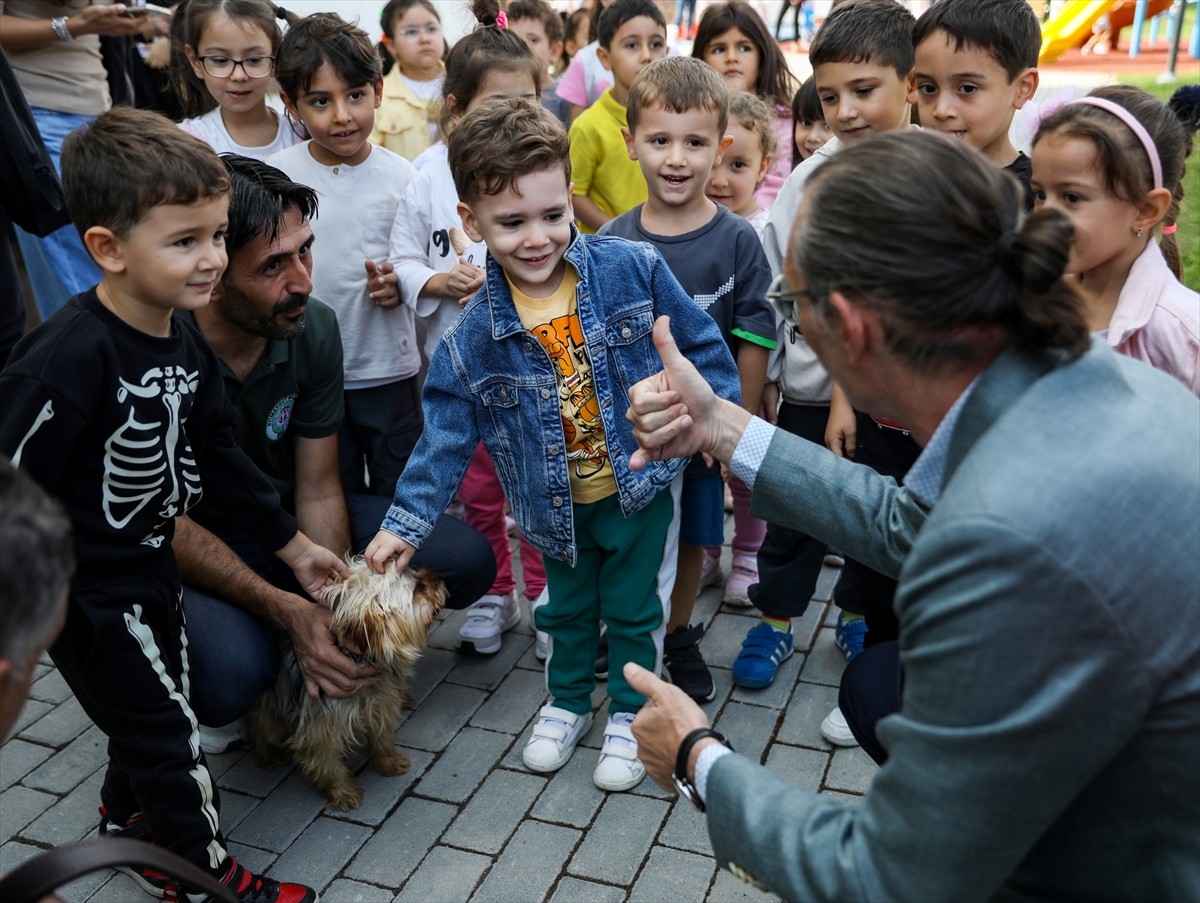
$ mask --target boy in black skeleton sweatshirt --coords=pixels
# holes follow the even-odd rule
[[[272,486],[237,446],[216,357],[202,337],[173,317],[173,310],[203,307],[224,268],[229,184],[224,165],[207,146],[154,113],[119,107],[69,136],[62,155],[64,186],[75,223],[103,274],[101,284],[79,296],[19,343],[0,376],[0,449],[64,505],[72,522],[77,563],[64,630],[51,649],[52,657],[88,715],[109,736],[109,765],[102,790],[102,833],[121,832],[153,840],[205,869],[237,891],[258,889],[264,899],[299,902],[314,899],[310,889],[253,876],[227,854],[220,828],[218,795],[199,745],[189,698],[186,632],[179,600],[180,584],[171,547],[175,519],[208,493],[231,522],[236,522],[289,565],[312,595],[346,572],[338,558],[300,533]],[[134,878],[151,893],[170,892],[162,875],[139,871]]]

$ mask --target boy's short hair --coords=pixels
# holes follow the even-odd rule
[[[569,140],[561,122],[538,102],[525,98],[513,98],[482,106],[464,116],[448,139],[448,160],[457,193],[463,203],[469,204],[483,195],[495,195],[504,191],[525,175],[560,166],[569,185],[571,172]]]
[[[916,22],[912,38],[914,48],[940,29],[954,39],[956,52],[965,46],[985,51],[1004,69],[1010,82],[1023,70],[1037,67],[1042,38],[1040,23],[1028,0],[937,0]]]
[[[230,183],[220,159],[207,143],[185,132],[163,116],[151,111],[122,106],[112,108],[67,136],[62,149],[62,178],[67,205],[81,237],[95,225],[107,228],[123,238],[158,205],[189,205],[227,195]]]
[[[717,114],[718,134],[724,136],[728,122],[730,95],[725,79],[706,63],[693,57],[668,57],[652,62],[640,71],[631,85],[626,107],[628,129],[635,133],[641,110],[657,106],[674,113],[683,113],[700,107]]]
[[[350,86],[373,85],[382,78],[382,63],[375,45],[365,31],[334,13],[314,13],[295,23],[285,34],[280,46],[275,65],[275,77],[283,93],[294,103],[307,92],[318,69],[327,62],[343,82]]]
[[[777,150],[777,140],[772,113],[764,99],[748,91],[731,91],[729,110],[729,120],[736,123],[748,131],[757,133],[760,150],[763,156],[774,156]]]
[[[652,0],[616,0],[601,12],[598,23],[598,44],[607,50],[611,48],[612,41],[618,29],[632,19],[644,16],[652,19],[666,31],[666,23],[663,13]]]
[[[866,63],[893,68],[903,80],[914,68],[913,28],[915,20],[907,8],[894,0],[850,0],[836,6],[827,17],[815,36],[810,48],[809,61],[813,68],[826,63]]]
[[[538,19],[542,22],[547,40],[551,45],[564,40],[563,18],[544,0],[512,0],[507,7],[507,19],[511,22],[527,19]]]

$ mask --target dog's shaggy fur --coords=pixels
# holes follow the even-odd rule
[[[406,773],[411,763],[395,746],[393,736],[401,710],[411,703],[407,682],[426,643],[427,632],[448,594],[444,584],[429,570],[397,574],[391,561],[382,575],[372,571],[360,557],[349,561],[350,577],[328,589],[323,601],[332,609],[331,631],[341,642],[361,650],[361,660],[382,671],[373,684],[346,698],[309,697],[291,643],[283,642],[276,685],[262,696],[246,720],[258,762],[269,768],[293,759],[322,793],[330,807],[345,810],[360,806],[364,793],[345,762],[351,754],[365,745],[369,761],[384,777]]]

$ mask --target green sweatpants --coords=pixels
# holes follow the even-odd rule
[[[548,557],[544,558],[549,599],[533,611],[536,628],[550,635],[552,642],[546,665],[547,686],[554,705],[579,715],[591,711],[601,619],[608,627],[610,713],[639,711],[646,699],[631,688],[622,675],[623,664],[632,660],[658,675],[661,669],[662,645],[675,575],[678,540],[679,479],[667,491],[659,492],[649,504],[626,519],[616,494],[595,503],[573,507],[577,554],[576,566]]]

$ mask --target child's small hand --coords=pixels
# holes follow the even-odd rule
[[[394,534],[381,529],[365,550],[364,557],[369,567],[377,573],[383,573],[386,563],[391,557],[396,556],[396,570],[397,574],[401,573],[407,566],[416,548]]]
[[[398,278],[391,263],[386,261],[377,265],[373,260],[366,260],[364,264],[368,280],[369,296],[376,305],[383,309],[390,309],[398,307],[401,303],[401,297],[398,284]]]
[[[759,416],[772,425],[778,425],[778,414],[780,395],[777,383],[768,382],[764,386],[761,399]]]
[[[483,286],[485,275],[484,270],[468,262],[463,258],[447,274],[447,285],[448,291],[459,299],[461,305]]]

